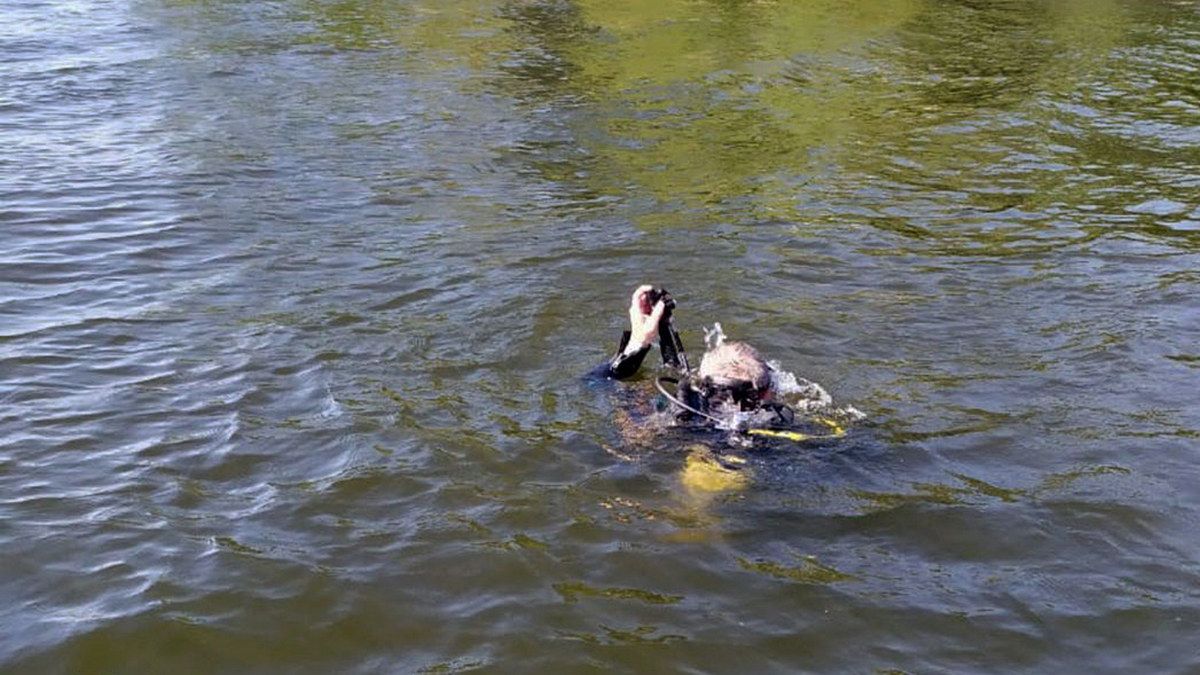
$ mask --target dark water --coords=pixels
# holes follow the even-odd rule
[[[1200,12],[1194,2],[1094,1],[511,2],[9,0],[0,9],[0,671],[19,673],[376,672],[1197,672],[1200,650]],[[614,347],[630,289],[642,280],[666,284],[680,300],[679,321],[693,350],[712,320],[870,416],[843,441],[757,452],[739,484],[705,492],[687,481],[689,438],[653,437],[634,450],[612,424],[620,396],[583,386],[578,376]]]

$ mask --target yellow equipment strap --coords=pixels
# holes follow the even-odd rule
[[[830,428],[832,433],[822,435],[806,434],[792,431],[756,428],[747,429],[746,434],[783,439],[798,442],[817,439],[838,438],[845,435],[845,429],[835,421],[825,418],[817,417],[816,420]]]

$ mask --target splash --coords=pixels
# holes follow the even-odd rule
[[[860,421],[866,418],[865,414],[850,405],[836,406],[831,395],[819,384],[797,376],[793,373],[783,369],[777,361],[769,361],[768,365],[772,375],[772,387],[778,396],[798,413],[830,415],[854,421]]]
[[[716,321],[711,329],[707,328],[704,329],[705,339],[706,351],[711,351],[723,345],[726,340],[726,336],[723,331],[721,324]]]

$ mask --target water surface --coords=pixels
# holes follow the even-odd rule
[[[941,672],[1190,672],[1199,667],[1200,599],[1200,406],[1200,13],[1193,2],[909,0],[834,2],[369,1],[17,0],[0,7],[0,609],[0,670],[15,672]],[[700,439],[673,434],[633,442],[618,430],[622,392],[584,386],[579,376],[615,347],[629,291],[642,280],[666,284],[680,301],[679,325],[694,350],[712,320],[869,415],[845,440],[752,452],[745,480],[713,493],[688,488],[689,450]]]

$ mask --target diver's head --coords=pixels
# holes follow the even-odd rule
[[[747,344],[739,342],[724,342],[704,353],[698,372],[699,379],[709,406],[718,406],[732,404],[743,410],[753,409],[770,399],[772,381],[770,368],[755,349]]]

